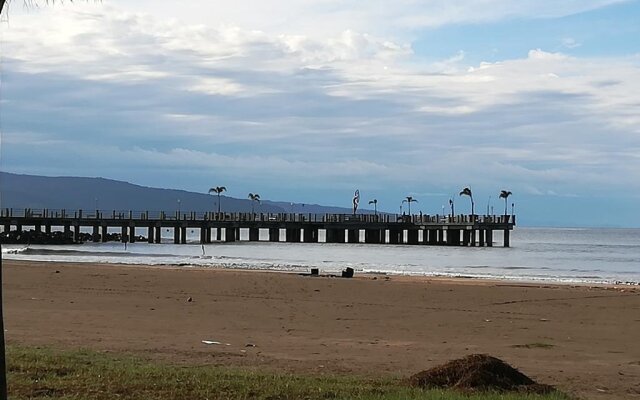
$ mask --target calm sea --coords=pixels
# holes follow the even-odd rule
[[[325,273],[336,273],[349,266],[360,272],[372,272],[435,276],[490,278],[525,281],[623,283],[636,284],[640,283],[640,229],[616,229],[516,228],[512,234],[510,249],[501,247],[501,234],[494,235],[495,248],[471,248],[428,246],[344,244],[302,244],[254,242],[214,243],[203,247],[197,243],[199,232],[190,232],[192,244],[174,245],[168,231],[163,244],[150,245],[145,243],[127,244],[115,243],[54,246],[31,245],[27,248],[17,245],[3,245],[3,257],[7,259],[28,260],[141,264],[210,267],[241,268],[308,272],[310,268],[316,267]]]

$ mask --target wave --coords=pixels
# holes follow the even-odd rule
[[[24,248],[17,249],[7,248],[3,248],[2,250],[2,254],[24,254],[30,248],[26,247]]]
[[[84,256],[96,256],[119,257],[167,257],[167,254],[149,254],[125,252],[103,251],[85,251],[81,250],[59,249],[29,248],[24,248],[22,249],[3,249],[2,253],[5,254],[36,255],[40,256],[44,255],[77,256],[81,257]]]

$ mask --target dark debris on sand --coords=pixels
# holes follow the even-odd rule
[[[551,386],[537,383],[508,364],[497,358],[483,354],[473,354],[418,373],[409,378],[409,382],[412,386],[429,389],[441,388],[475,392],[482,391],[507,392],[520,392],[542,394],[553,392],[555,389]]]

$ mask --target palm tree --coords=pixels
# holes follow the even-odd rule
[[[218,197],[218,213],[222,212],[221,211],[221,199],[220,197],[221,193],[227,190],[226,187],[222,186],[217,186],[209,189],[208,193],[216,193]]]
[[[411,215],[411,203],[414,202],[419,202],[411,196],[407,196],[406,199],[401,203],[408,203],[408,214]]]
[[[501,190],[501,192],[499,196],[499,198],[503,198],[505,202],[505,208],[504,215],[507,215],[507,200],[510,195],[512,195],[512,192],[510,191],[505,190]]]
[[[258,194],[249,193],[248,196],[248,197],[252,202],[252,215],[254,212],[254,206],[255,202],[260,203],[260,195]]]
[[[471,203],[471,215],[474,215],[474,202],[472,192],[470,188],[469,187],[465,187],[459,194],[460,196],[465,195],[470,197]]]
[[[368,204],[373,204],[374,206],[374,210],[376,217],[377,215],[377,203],[378,203],[377,199],[372,199],[374,200],[369,201]]]

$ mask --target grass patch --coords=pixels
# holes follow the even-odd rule
[[[520,348],[535,349],[533,348],[550,349],[554,347],[554,345],[552,344],[545,343],[539,342],[533,342],[535,343],[522,344],[512,345],[511,347],[516,348]]]
[[[319,399],[399,400],[412,399],[463,400],[567,400],[566,396],[559,393],[545,396],[487,394],[470,396],[452,392],[433,390],[428,391],[406,387],[401,380],[373,380],[360,377],[316,376],[271,373],[207,366],[186,366],[146,361],[130,357],[116,356],[90,351],[60,351],[44,348],[9,346],[7,355],[9,375],[9,393],[11,399],[105,399],[143,399],[166,400],[183,399],[194,400],[201,399],[240,400],[253,399],[268,400]]]

